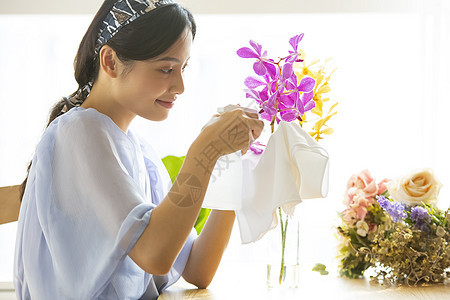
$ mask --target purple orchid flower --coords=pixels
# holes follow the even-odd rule
[[[280,102],[279,100],[278,106],[280,110],[280,116],[281,120],[288,122],[294,121],[294,120],[298,118],[299,114],[299,112],[295,107],[293,102],[291,98],[285,95],[282,95],[285,97],[280,97]]]
[[[297,35],[295,36],[290,39],[289,42],[292,47],[294,51],[289,51],[289,55],[290,54],[287,60],[287,62],[291,63],[296,62],[302,62],[303,60],[299,58],[298,47],[298,45],[302,39],[304,35],[303,33],[299,35]]]
[[[256,74],[262,76],[268,73],[273,78],[275,77],[277,72],[276,68],[273,64],[273,60],[267,59],[267,51],[262,52],[262,46],[254,41],[250,40],[250,44],[253,49],[246,47],[240,48],[237,52],[238,56],[245,58],[255,58],[258,60],[254,63],[253,68]]]
[[[278,92],[273,93],[275,94],[270,95],[270,96],[267,101],[263,102],[262,106],[263,112],[261,115],[262,118],[267,120],[270,121],[273,119],[271,118],[277,114],[277,109],[275,108],[275,104],[278,97]]]
[[[293,64],[291,63],[285,63],[282,68],[281,77],[280,79],[282,83],[283,82],[287,80],[293,76],[294,74],[293,68]]]
[[[296,107],[302,116],[306,111],[308,111],[315,107],[315,102],[312,100],[314,95],[314,91],[313,90],[316,82],[314,78],[308,77],[303,77],[298,86],[296,86],[297,78],[294,74],[286,84],[287,88],[292,91],[290,95],[294,102]],[[303,94],[300,96],[300,92]]]
[[[254,100],[260,105],[262,105],[262,103],[266,100],[262,100],[260,94],[261,93],[252,89],[245,89],[244,92],[246,92],[246,98],[250,98]]]
[[[295,120],[298,119],[299,115],[299,113],[298,111],[294,109],[289,109],[291,110],[284,111],[280,113],[281,118],[283,121],[290,122]]]
[[[275,92],[275,93],[271,95],[267,101],[263,103],[263,110],[271,116],[275,116],[277,112],[277,109],[275,109],[275,104],[277,99],[279,95],[278,92]]]
[[[264,147],[266,147],[267,146],[263,144],[258,141],[254,141],[249,145],[249,149],[253,152],[258,155],[263,153],[264,149]]]
[[[272,116],[268,113],[264,111],[260,114],[260,115],[262,119],[269,121],[272,121]]]
[[[277,80],[273,80],[270,75],[266,74],[263,76],[264,82],[261,79],[250,76],[245,79],[244,84],[249,88],[244,90],[247,98],[251,98],[258,102],[258,104],[261,104],[269,99],[269,87],[272,94],[276,92],[277,90],[276,86]],[[264,88],[260,91],[255,90],[264,85]]]
[[[297,52],[298,50],[298,46],[299,42],[303,39],[304,33],[302,33],[293,37],[289,40],[290,45],[294,48],[292,49]]]
[[[314,91],[313,90],[307,93],[303,93],[300,97],[299,100],[300,101],[302,106],[303,104],[304,112],[306,112],[313,109],[315,106],[315,102],[313,99],[314,95]],[[297,106],[299,105],[301,104],[297,104]]]
[[[315,107],[315,102],[313,101],[315,82],[314,78],[305,77],[297,84],[298,81],[293,69],[294,62],[302,61],[299,58],[299,50],[298,46],[304,35],[303,33],[290,38],[289,42],[293,50],[289,51],[289,55],[277,62],[267,57],[267,51],[263,51],[262,46],[254,41],[250,41],[251,48],[247,47],[240,48],[237,52],[238,56],[245,58],[250,58],[257,59],[252,68],[259,77],[250,76],[246,78],[244,84],[248,88],[244,90],[247,98],[253,99],[257,102],[261,109],[260,114],[263,119],[271,121],[275,118],[276,122],[285,121],[290,122],[296,119],[301,120],[301,115]]]
[[[264,89],[259,92],[260,99],[264,102],[268,100],[269,99],[269,95],[268,88],[267,85]]]
[[[266,85],[267,83],[260,80],[260,79],[250,76],[245,79],[244,83],[248,88],[253,89],[258,88],[258,87]]]
[[[294,108],[295,110],[295,102],[294,97],[290,94],[284,94],[279,97],[279,105],[280,103],[283,107],[284,108]]]

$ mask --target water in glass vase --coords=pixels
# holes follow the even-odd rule
[[[283,211],[277,211],[280,221],[277,227],[269,232],[267,238],[268,243],[267,284],[268,288],[275,288],[279,287],[290,288],[294,288],[298,287],[299,281],[299,220],[295,215],[292,217],[288,217]]]

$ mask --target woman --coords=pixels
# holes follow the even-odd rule
[[[214,165],[220,156],[248,148],[250,141],[260,135],[263,125],[257,115],[238,109],[214,116],[201,132],[189,149],[179,175],[170,190],[166,189],[169,179],[161,161],[149,145],[133,134],[128,128],[135,115],[154,121],[165,120],[178,95],[184,92],[183,73],[190,55],[190,48],[196,32],[195,20],[188,11],[170,0],[151,1],[135,0],[106,0],[94,18],[80,44],[75,61],[75,77],[79,85],[79,90],[55,105],[50,117],[49,125],[37,147],[25,183],[19,220],[14,269],[14,281],[18,299],[156,299],[160,292],[175,282],[180,276],[200,288],[206,288],[212,279],[228,242],[235,216],[233,211],[213,211],[201,234],[197,237],[192,228],[198,215]]]

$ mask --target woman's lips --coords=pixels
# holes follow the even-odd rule
[[[156,102],[160,105],[168,109],[172,108],[174,105],[174,103],[172,103],[176,100],[170,101],[165,101],[157,99]]]

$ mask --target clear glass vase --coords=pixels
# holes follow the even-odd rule
[[[270,288],[276,288],[280,287],[287,288],[296,288],[299,284],[299,245],[300,241],[299,230],[299,220],[297,216],[289,217],[283,212],[277,209],[277,213],[279,221],[277,227],[268,232],[266,241],[267,243],[267,286]]]

